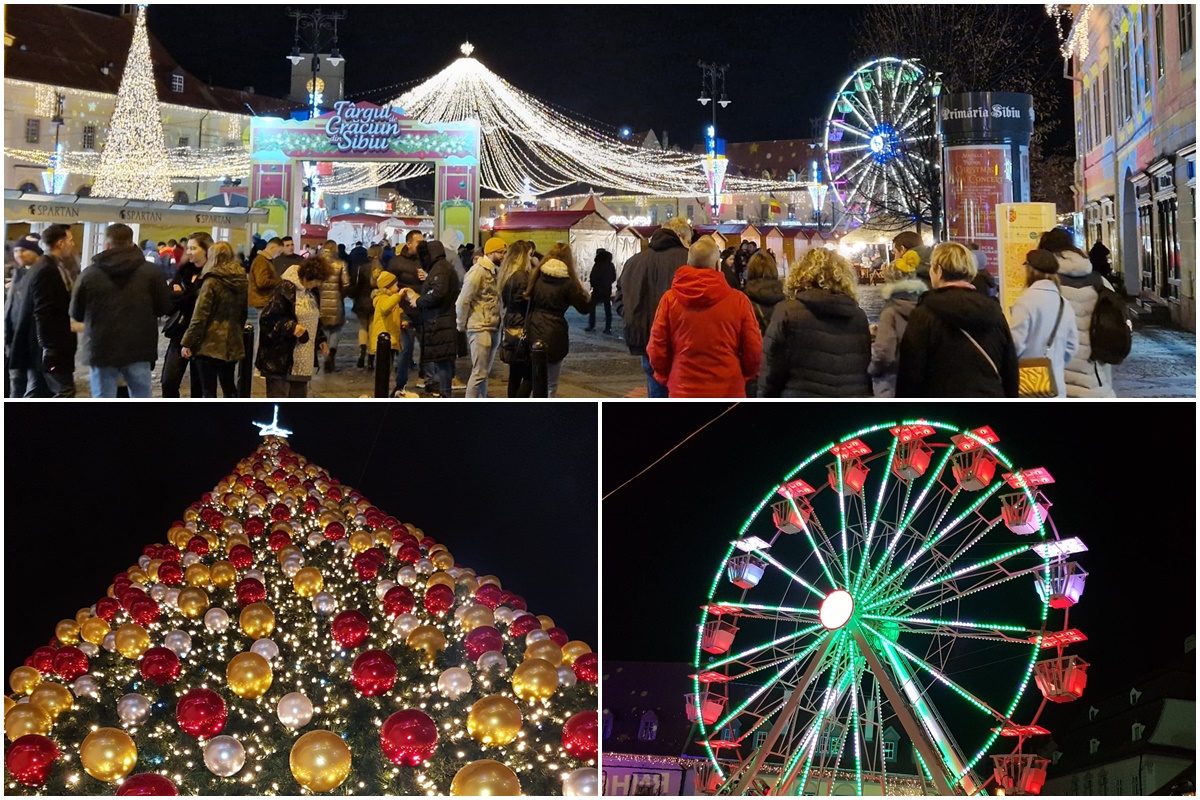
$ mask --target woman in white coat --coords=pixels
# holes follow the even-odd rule
[[[1025,263],[1027,288],[1011,308],[1011,326],[1013,339],[1018,359],[1049,357],[1059,397],[1067,397],[1065,367],[1079,349],[1079,336],[1074,317],[1074,309],[1063,296],[1058,275],[1059,265],[1057,258],[1049,251],[1036,250],[1028,252]]]
[[[1066,365],[1067,397],[1079,398],[1115,397],[1111,365],[1093,361],[1090,337],[1092,317],[1098,298],[1096,287],[1102,285],[1111,290],[1112,286],[1098,273],[1094,273],[1091,262],[1074,244],[1071,234],[1063,228],[1057,228],[1044,234],[1039,243],[1039,250],[1052,252],[1058,261],[1060,282],[1062,293],[1074,310],[1079,339],[1079,347]]]

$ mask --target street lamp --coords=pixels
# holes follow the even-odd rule
[[[720,207],[720,190],[724,175],[724,159],[718,159],[718,140],[716,134],[716,114],[718,105],[723,109],[728,107],[731,103],[727,96],[725,88],[726,73],[730,65],[719,65],[714,62],[708,64],[702,61],[697,63],[702,72],[702,87],[698,102],[705,107],[712,101],[712,123],[706,131],[706,139],[708,158],[708,164],[706,168],[711,187],[710,206],[712,215],[717,217]],[[720,99],[716,100],[718,79],[720,83]]]
[[[937,191],[935,196],[932,200],[932,212],[935,241],[944,241],[943,199],[945,190],[941,134],[941,118],[940,97],[943,88],[942,79],[943,72],[934,72],[933,78],[930,89],[932,99],[935,128],[934,145],[937,156],[935,168],[938,172]]]

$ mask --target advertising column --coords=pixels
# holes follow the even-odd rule
[[[945,215],[948,240],[964,244],[975,243],[987,255],[987,268],[993,276],[999,276],[1000,262],[996,213],[1000,204],[1029,201],[1029,145],[1033,130],[1034,113],[1032,95],[998,92],[970,92],[944,96],[941,105],[941,134],[943,150],[945,185]]]

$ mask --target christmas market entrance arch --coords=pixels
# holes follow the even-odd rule
[[[331,163],[336,162],[373,163],[419,162],[431,163],[435,170],[434,206],[436,231],[439,236],[446,230],[459,230],[466,241],[475,241],[478,225],[480,136],[478,122],[426,124],[406,117],[391,108],[339,100],[332,110],[317,118],[301,121],[254,118],[251,127],[251,205],[272,211],[272,224],[278,224],[299,242],[303,217],[304,179],[303,162]]]

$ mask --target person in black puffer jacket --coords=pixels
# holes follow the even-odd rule
[[[208,233],[199,232],[185,240],[185,254],[170,285],[174,306],[162,331],[168,342],[161,378],[163,398],[179,398],[184,373],[188,372],[190,376],[191,397],[199,398],[202,392],[198,368],[194,367],[192,360],[183,358],[181,340],[190,325],[201,283],[201,275],[208,258],[208,251],[214,244]]]
[[[566,310],[571,307],[584,314],[589,313],[591,305],[590,297],[578,278],[569,244],[558,243],[550,250],[546,258],[532,273],[526,295],[529,301],[528,342],[535,343],[540,341],[545,344],[547,359],[548,398],[556,398],[562,363],[569,352],[569,327],[565,318]]]
[[[871,344],[868,319],[854,299],[855,281],[852,268],[844,258],[821,247],[809,251],[792,270],[785,287],[791,297],[776,306],[764,343],[765,365],[760,378],[760,397],[870,397],[872,393],[868,371]]]
[[[421,363],[430,367],[430,372],[438,382],[438,396],[451,399],[455,364],[458,354],[456,302],[461,289],[461,284],[454,269],[446,257],[445,247],[440,241],[422,241],[417,250],[422,268],[427,274],[419,296],[409,290],[402,302],[405,314],[420,321]]]
[[[502,361],[509,365],[508,398],[529,398],[532,392],[532,364],[529,357],[527,340],[522,342],[522,333],[526,331],[526,322],[529,306],[529,302],[525,295],[532,269],[530,259],[531,247],[528,242],[518,241],[511,245],[500,267],[499,287],[503,312],[501,327],[501,346],[499,354]]]
[[[968,249],[957,242],[937,245],[932,254],[930,276],[933,290],[923,295],[910,317],[900,348],[896,397],[905,398],[1017,397],[1019,388],[1018,361],[1010,329],[999,304],[978,292],[971,282],[977,270],[976,261]]]
[[[744,291],[751,303],[761,334],[765,337],[776,306],[784,300],[783,283],[779,278],[777,264],[768,254],[760,252],[752,256],[747,266],[747,277]],[[747,398],[757,397],[758,379],[748,381],[746,386]],[[730,274],[726,273],[725,277],[729,283]],[[733,251],[730,249],[725,252],[732,256]],[[736,288],[731,281],[731,288]]]
[[[596,324],[596,312],[599,305],[604,307],[606,324],[604,330],[605,334],[611,334],[612,312],[612,286],[616,279],[616,271],[612,254],[604,249],[598,249],[590,277],[593,306],[589,316],[589,323],[586,331],[591,332],[595,330]]]

